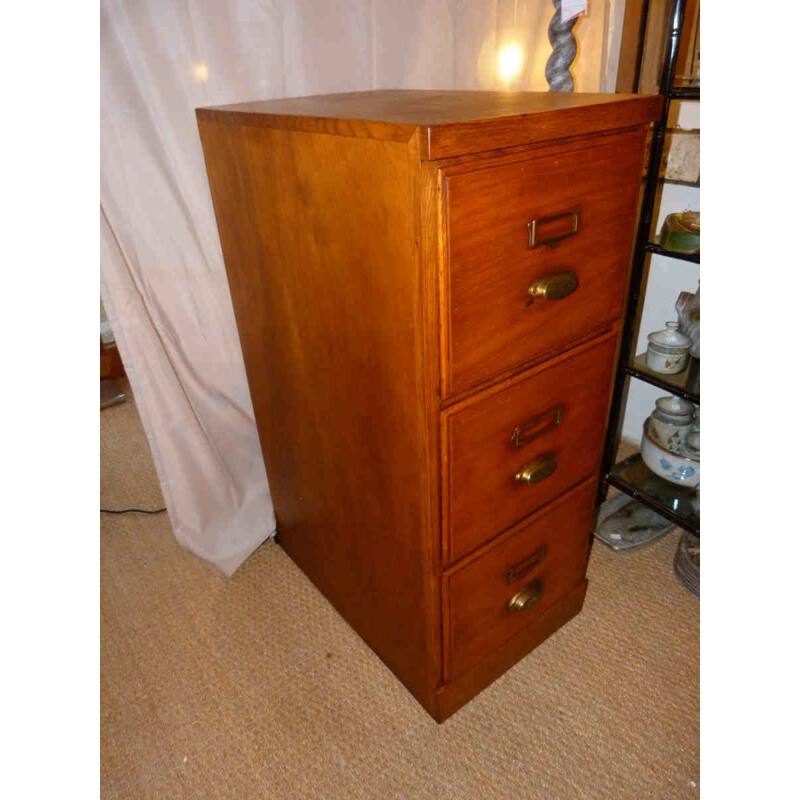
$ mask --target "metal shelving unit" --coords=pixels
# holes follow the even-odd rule
[[[673,87],[666,95],[669,100],[700,100],[700,87],[687,87]],[[681,28],[683,23],[683,19],[681,16]],[[677,35],[680,36],[680,30]]]
[[[639,501],[655,510],[661,515],[699,537],[700,520],[692,502],[694,491],[668,482],[657,476],[644,464],[639,454],[635,454],[613,466],[608,477],[609,483]]]
[[[675,71],[679,44],[686,8],[686,0],[674,0],[660,81],[660,94],[665,98],[660,120],[654,125],[649,164],[643,186],[642,205],[633,258],[627,305],[624,317],[619,365],[616,372],[610,410],[610,421],[602,459],[602,475],[598,503],[603,501],[611,485],[646,505],[685,530],[699,536],[700,518],[692,503],[693,490],[673,484],[657,476],[648,469],[638,453],[614,464],[624,409],[622,405],[627,381],[632,378],[646,382],[700,405],[699,361],[692,358],[686,369],[678,375],[665,375],[651,371],[646,366],[644,354],[634,355],[638,307],[643,285],[645,259],[650,255],[659,255],[699,264],[699,255],[689,255],[668,251],[652,240],[653,214],[658,186],[665,181],[659,177],[671,100],[700,100],[700,86],[675,86]]]
[[[668,257],[695,263],[699,264],[700,260],[699,254],[688,254],[675,252],[664,249],[661,245],[653,242],[648,242],[645,247],[646,252],[653,254],[663,255]]]
[[[627,375],[665,390],[699,405],[700,401],[700,376],[699,361],[691,358],[688,365],[681,373],[673,374],[665,374],[652,371],[646,364],[646,357],[644,353],[636,356],[632,363],[622,367]]]

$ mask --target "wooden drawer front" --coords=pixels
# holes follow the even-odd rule
[[[449,268],[445,278],[444,395],[452,396],[574,341],[621,314],[630,258],[643,159],[644,132],[637,131],[605,137],[591,147],[447,176],[446,180],[449,247]],[[562,299],[535,299],[528,305],[530,286],[546,276],[570,270],[577,279],[577,288]],[[529,222],[536,220],[536,246],[530,247]]]
[[[448,534],[446,562],[453,563],[598,469],[617,337],[609,333],[597,340],[523,374],[509,387],[486,394],[444,412],[442,441],[445,449],[445,530]],[[555,467],[550,474],[533,483],[520,482],[515,476],[529,464],[543,464],[542,458]]]
[[[584,483],[511,532],[487,551],[445,575],[444,586],[445,629],[449,645],[449,661],[446,665],[446,680],[452,679],[463,673],[490,654],[492,650],[539,617],[553,604],[578,585],[584,577],[593,518],[596,481],[592,479]],[[522,610],[509,610],[509,603],[515,597],[520,605],[527,596],[532,604]]]

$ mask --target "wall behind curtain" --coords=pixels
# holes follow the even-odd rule
[[[137,401],[176,536],[185,547],[230,575],[276,527],[257,435],[194,115],[195,107],[280,97],[381,88],[547,89],[543,68],[550,51],[546,31],[553,7],[547,0],[194,0],[101,0],[101,291]],[[589,16],[575,26],[580,50],[573,70],[577,91],[599,91],[607,1],[592,0]],[[522,32],[528,59],[522,73],[511,83],[502,86],[491,68],[498,48],[513,27]]]

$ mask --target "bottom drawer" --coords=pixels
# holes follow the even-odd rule
[[[445,651],[449,656],[445,662],[445,681],[461,675],[490,654],[493,649],[538,618],[553,604],[578,585],[584,577],[594,513],[596,480],[592,478],[582,483],[506,534],[488,549],[481,551],[444,574]]]

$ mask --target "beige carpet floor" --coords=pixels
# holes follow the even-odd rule
[[[357,798],[429,800],[624,798],[689,798],[699,796],[699,602],[676,582],[671,564],[679,536],[673,532],[644,551],[616,555],[598,543],[592,551],[585,611],[442,725],[436,725],[274,542],[265,543],[230,580],[177,545],[166,514],[157,517],[101,515],[101,786],[103,798]],[[157,507],[164,505],[134,402],[101,411],[101,502],[104,507]]]

